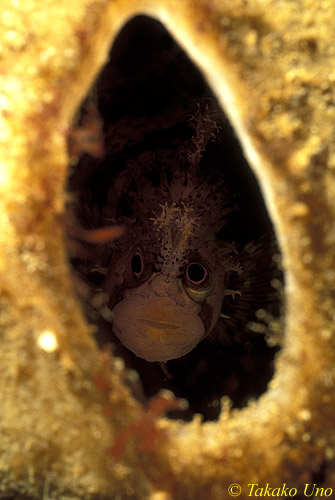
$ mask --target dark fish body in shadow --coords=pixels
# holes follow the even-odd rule
[[[75,270],[87,285],[86,300],[87,313],[98,326],[97,339],[100,344],[112,343],[115,351],[140,373],[145,398],[155,394],[159,388],[169,388],[190,401],[190,413],[200,411],[208,420],[218,416],[221,395],[229,395],[237,406],[243,405],[248,399],[262,392],[271,376],[272,362],[277,348],[268,346],[263,336],[271,336],[272,324],[280,316],[282,297],[280,286],[284,279],[278,265],[278,250],[272,228],[256,183],[242,155],[231,128],[199,73],[158,23],[138,17],[120,35],[111,53],[111,61],[97,81],[95,102],[104,124],[105,153],[102,159],[93,159],[86,154],[82,157],[70,180],[70,188],[75,200],[72,206],[78,225],[87,230],[109,227],[125,227],[125,233],[107,243],[78,242],[76,255],[72,259]],[[170,361],[161,357],[158,361],[167,361],[167,372],[163,371],[155,359],[143,360],[124,347],[124,334],[115,331],[115,311],[119,312],[127,335],[131,329],[132,310],[137,319],[136,332],[139,325],[161,325],[165,320],[145,306],[151,298],[163,295],[175,298],[169,304],[170,311],[185,310],[187,300],[196,298],[198,289],[179,296],[165,283],[152,280],[152,276],[167,276],[178,283],[178,295],[185,282],[187,269],[201,272],[205,253],[209,264],[205,275],[220,276],[222,303],[215,325],[211,324],[213,305],[195,299],[194,312],[204,326],[204,332],[197,321],[190,319],[190,334],[197,334],[197,341],[190,349]],[[166,322],[169,332],[181,327],[174,311]],[[135,302],[129,299],[136,288],[140,290]],[[128,293],[122,309],[115,309],[125,298]],[[146,316],[142,322],[140,313],[144,309]],[[194,262],[200,266],[190,268]]]

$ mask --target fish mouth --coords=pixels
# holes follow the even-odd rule
[[[181,328],[179,327],[181,326],[170,323],[147,319],[143,318],[138,318],[138,322],[150,327],[167,330],[177,330]]]
[[[137,356],[150,362],[163,362],[183,356],[193,349],[205,334],[205,327],[198,314],[194,311],[184,307],[177,306],[173,297],[150,297],[150,300],[134,295],[125,298],[112,309],[113,323],[113,332],[123,345]]]

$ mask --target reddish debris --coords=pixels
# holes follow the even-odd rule
[[[136,438],[138,445],[138,449],[142,452],[149,454],[153,454],[157,449],[159,442],[166,437],[166,433],[161,429],[159,429],[156,423],[157,418],[164,415],[167,411],[181,408],[181,402],[175,399],[171,399],[165,396],[157,395],[149,401],[145,410],[139,418],[127,426],[118,433],[114,442],[109,451],[110,455],[116,460],[120,460],[125,451],[125,447],[131,438]]]

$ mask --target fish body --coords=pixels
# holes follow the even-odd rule
[[[125,182],[124,172],[120,174],[124,182],[115,181],[114,185],[122,185],[122,192],[126,194],[126,205],[131,208],[131,217],[120,216],[117,221],[127,227],[126,234],[117,240],[103,289],[108,299],[107,305],[112,313],[114,333],[125,346],[138,356],[149,361],[165,361],[185,355],[213,330],[220,316],[229,274],[240,269],[233,256],[236,252],[234,245],[216,238],[216,234],[227,222],[227,217],[232,209],[231,202],[221,183],[209,183],[198,167],[200,160],[199,143],[193,139],[194,148],[189,150],[186,160],[160,172],[160,182],[156,185],[151,182],[147,170],[148,158],[129,166]],[[200,146],[211,137],[215,122],[208,122]],[[112,185],[109,199],[118,199],[120,195]],[[109,221],[112,215],[108,203],[104,216]],[[204,117],[198,108],[197,120],[202,121]]]
[[[270,283],[282,279],[272,256],[278,254],[273,228],[256,181],[243,155],[233,130],[201,75],[164,30],[156,25],[154,39],[148,18],[130,22],[136,28],[126,29],[119,42],[113,45],[109,62],[97,83],[94,101],[102,118],[104,138],[104,157],[97,159],[84,155],[72,170],[69,185],[75,207],[75,226],[85,230],[77,232],[73,243],[73,229],[69,252],[75,273],[81,277],[76,283],[87,319],[94,324],[98,346],[111,345],[115,355],[122,357],[128,367],[138,371],[146,395],[150,397],[163,387],[168,388],[181,397],[186,397],[196,412],[205,414],[212,402],[226,394],[236,401],[236,391],[244,372],[249,397],[261,377],[266,378],[273,359],[265,341],[274,334],[269,316],[276,317],[282,298]],[[165,367],[174,379],[170,386],[162,369],[162,361],[169,360]],[[204,104],[209,104],[214,112],[208,113]],[[269,233],[269,240],[259,238]]]
[[[234,246],[226,242],[216,240],[216,233],[225,223],[225,217],[231,208],[225,205],[226,199],[218,187],[196,177],[196,169],[182,170],[177,168],[170,179],[158,187],[150,186],[144,178],[136,177],[136,188],[128,199],[136,218],[122,218],[122,223],[129,226],[126,234],[117,241],[103,290],[108,298],[108,306],[112,312],[114,333],[124,345],[138,356],[149,361],[165,361],[185,355],[213,330],[220,316],[229,274],[239,269],[233,257],[235,250]]]
[[[228,191],[220,171],[212,172],[202,165],[201,160],[210,141],[216,138],[217,127],[208,108],[199,106],[189,121],[194,134],[174,148],[143,152],[125,161],[112,177],[106,189],[105,202],[93,210],[82,205],[86,227],[92,229],[97,226],[123,228],[118,232],[118,238],[106,245],[95,246],[90,263],[83,265],[87,269],[93,262],[96,269],[105,267],[102,289],[106,308],[110,313],[112,333],[135,355],[150,362],[163,362],[184,356],[215,330],[225,331],[222,320],[234,330],[234,319],[230,318],[231,309],[235,309],[246,324],[257,307],[266,305],[273,268],[264,273],[271,256],[262,246],[255,246],[260,268],[255,267],[253,253],[239,248],[225,237],[225,229],[230,223],[230,214],[236,210],[233,197]],[[266,273],[266,285],[255,283]],[[241,299],[234,298],[239,289],[244,290]],[[90,214],[99,214],[89,225]],[[95,238],[103,232],[95,229],[92,234]],[[264,302],[259,305],[257,294]],[[262,254],[267,257],[262,264]]]

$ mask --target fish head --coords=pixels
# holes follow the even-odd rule
[[[187,259],[182,266],[178,266],[178,272],[171,272],[171,264],[169,268],[170,272],[153,272],[150,278],[131,288],[125,290],[122,300],[112,307],[113,331],[121,342],[125,346],[137,356],[151,362],[157,361],[163,362],[183,356],[189,352],[211,332],[218,320],[221,310],[224,297],[226,272],[218,266],[214,269],[215,259],[208,250],[204,249],[200,252],[191,252]],[[140,271],[140,258],[144,268],[145,256],[137,248],[132,250],[133,256],[129,259],[137,273]],[[136,259],[138,267],[134,266]]]
[[[206,179],[200,179],[196,168],[182,169],[177,167],[170,174],[170,180],[166,174],[159,186],[137,181],[132,195],[127,192],[127,206],[131,206],[133,218],[119,220],[129,228],[125,235],[118,240],[104,288],[108,301],[108,306],[112,313],[113,331],[122,343],[136,355],[149,361],[165,361],[178,358],[188,353],[212,331],[219,319],[230,272],[235,269],[232,256],[235,251],[234,245],[217,239],[216,234],[226,223],[228,214],[232,211],[230,200],[220,184],[208,183]]]

